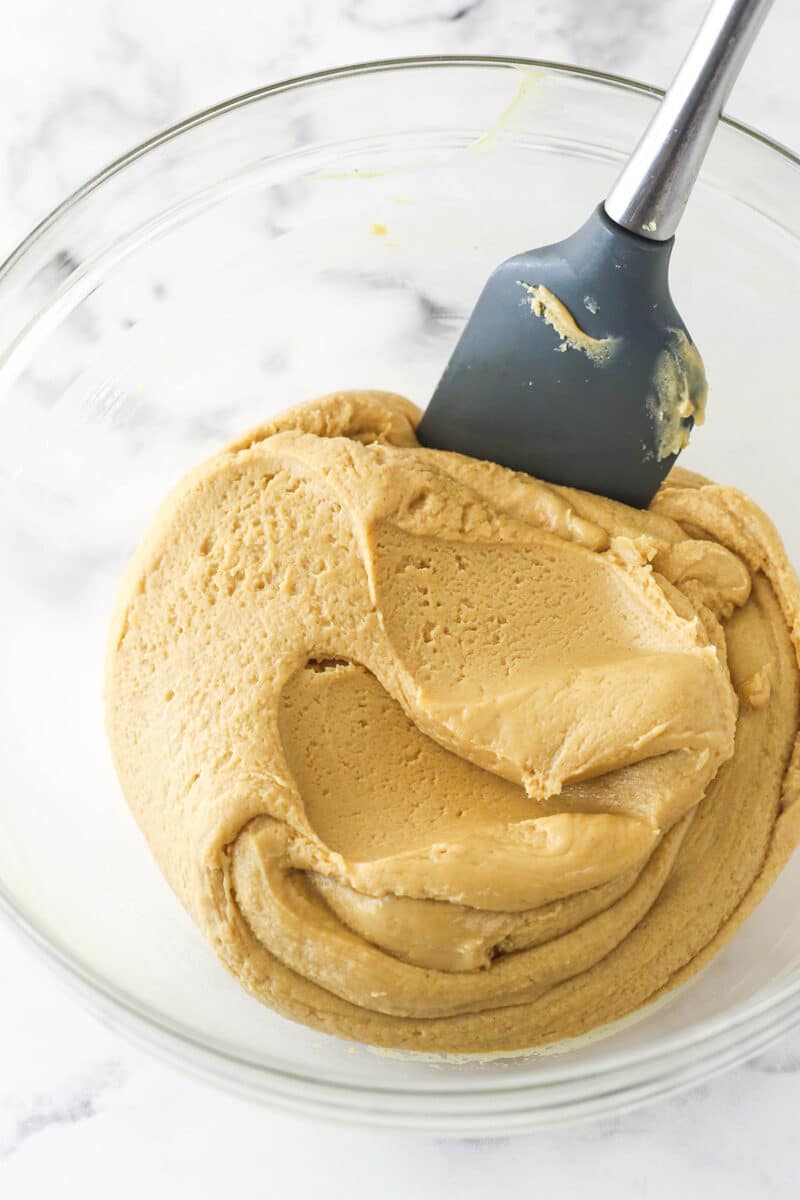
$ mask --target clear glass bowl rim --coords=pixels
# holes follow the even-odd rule
[[[781,1033],[800,1021],[800,983],[800,964],[724,1014],[698,1022],[682,1033],[657,1038],[645,1049],[614,1053],[590,1066],[569,1066],[559,1054],[561,1066],[554,1070],[540,1069],[534,1078],[511,1081],[456,1077],[451,1085],[434,1079],[424,1085],[398,1080],[390,1085],[358,1083],[337,1072],[308,1074],[265,1059],[256,1062],[223,1045],[199,1038],[189,1029],[158,1015],[59,948],[23,910],[0,882],[0,911],[32,950],[45,960],[99,1017],[171,1059],[224,1083],[226,1070],[239,1068],[310,1088],[318,1095],[338,1091],[365,1098],[377,1094],[424,1098],[494,1094],[530,1093],[531,1097],[555,1085],[583,1080],[613,1080],[623,1089],[633,1081],[624,1075],[629,1069],[652,1064],[668,1093],[670,1087],[667,1063],[676,1068],[699,1045],[719,1040],[718,1050],[729,1047],[732,1034],[761,1033],[764,1046],[769,1042],[770,1016]],[[385,72],[447,68],[535,69],[580,79],[655,99],[664,95],[663,89],[623,76],[544,59],[485,55],[431,55],[398,57],[345,65],[296,76],[235,96],[189,116],[125,152],[84,183],[38,223],[0,265],[0,287],[38,240],[83,200],[136,161],[183,134],[232,111],[284,93],[312,85]],[[800,169],[800,155],[745,123],[724,115],[720,122]],[[218,1074],[211,1065],[216,1058],[222,1068]],[[702,1077],[714,1074],[713,1066]],[[786,1015],[794,1008],[793,1020]]]

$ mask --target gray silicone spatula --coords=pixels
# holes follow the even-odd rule
[[[715,0],[670,88],[606,200],[577,232],[562,242],[518,255],[501,264],[486,283],[418,429],[421,444],[496,462],[547,480],[595,492],[644,508],[649,503],[703,411],[706,385],[701,361],[669,293],[668,268],[676,230],[727,97],[772,0]]]

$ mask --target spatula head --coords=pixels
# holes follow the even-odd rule
[[[706,396],[703,365],[668,292],[668,264],[673,243],[637,238],[612,222],[600,208],[579,231],[563,242],[519,255],[502,263],[488,280],[417,431],[422,444],[496,462],[550,481],[604,495],[641,508],[647,506],[685,443],[694,422],[702,420]]]

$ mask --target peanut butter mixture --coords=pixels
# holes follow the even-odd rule
[[[391,393],[351,392],[324,397],[257,429],[192,472],[168,498],[129,568],[111,627],[106,684],[108,733],[125,796],[170,884],[232,974],[258,999],[315,1028],[387,1047],[466,1053],[526,1048],[576,1035],[619,1018],[687,978],[714,954],[767,889],[800,836],[798,727],[800,614],[797,582],[771,522],[743,494],[675,469],[647,512],[536,480],[489,463],[418,446],[415,407]]]

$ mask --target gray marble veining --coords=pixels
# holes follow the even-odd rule
[[[37,1093],[6,1099],[4,1105],[9,1117],[2,1123],[9,1128],[0,1132],[0,1164],[17,1153],[30,1141],[55,1126],[69,1126],[89,1120],[97,1115],[101,1097],[110,1090],[121,1087],[126,1077],[121,1062],[111,1059],[91,1062],[77,1078],[62,1085],[56,1093]]]

